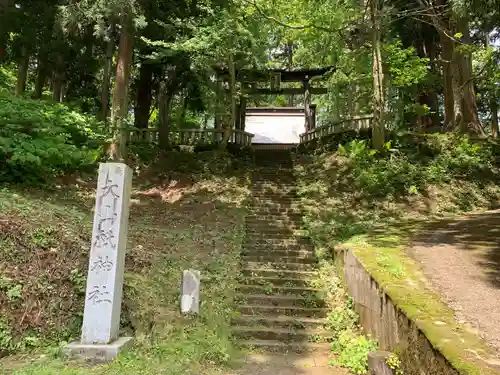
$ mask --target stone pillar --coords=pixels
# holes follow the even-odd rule
[[[181,312],[184,314],[192,313],[195,314],[199,314],[200,279],[201,281],[200,271],[192,270],[183,270],[182,281],[181,306]]]
[[[118,338],[119,329],[127,236],[132,175],[132,171],[127,165],[120,163],[100,163],[96,194],[96,200],[90,253],[81,341],[69,344],[66,348],[67,355],[88,359],[95,362],[104,362],[113,359],[121,349],[132,343],[132,337]]]

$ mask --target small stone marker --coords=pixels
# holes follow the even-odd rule
[[[132,337],[118,338],[119,329],[127,236],[132,175],[132,171],[127,165],[120,163],[101,163],[99,170],[93,228],[87,282],[81,341],[66,345],[66,352],[69,356],[89,359],[94,362],[103,362],[111,360],[122,350],[132,343]]]
[[[192,313],[199,314],[199,306],[200,284],[200,271],[192,270],[184,270],[182,277],[182,283],[181,306],[181,312],[185,314]]]

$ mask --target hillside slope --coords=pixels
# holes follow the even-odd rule
[[[131,205],[121,328],[136,338],[136,349],[110,364],[91,368],[75,364],[65,365],[57,359],[58,346],[78,337],[81,324],[94,199],[94,178],[86,180],[77,179],[49,190],[5,188],[0,191],[0,300],[0,354],[9,356],[1,360],[1,372],[8,374],[157,374],[161,371],[178,374],[190,374],[204,368],[203,373],[217,372],[217,368],[228,361],[233,350],[228,327],[233,308],[232,295],[238,274],[234,271],[239,260],[245,212],[242,204],[247,194],[248,179],[244,168],[228,155],[220,155],[208,152],[197,154],[170,153],[147,173],[135,178]],[[201,314],[198,318],[182,317],[179,312],[180,277],[182,269],[200,269],[203,278]],[[53,349],[41,351],[47,346]]]

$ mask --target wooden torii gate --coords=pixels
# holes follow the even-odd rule
[[[236,81],[240,83],[241,91],[242,95],[239,96],[237,106],[237,112],[235,124],[235,129],[240,130],[245,130],[246,99],[246,95],[268,95],[272,94],[281,95],[304,95],[304,105],[305,127],[306,132],[312,130],[316,127],[316,105],[311,103],[311,94],[326,94],[328,89],[320,87],[311,87],[311,78],[320,77],[329,72],[336,69],[332,66],[320,68],[292,70],[278,69],[259,70],[247,69],[236,70],[235,75]],[[229,83],[229,71],[226,69],[215,69],[219,78]],[[296,82],[301,83],[302,87],[281,87],[281,82]],[[260,83],[264,83],[268,87],[254,87]]]

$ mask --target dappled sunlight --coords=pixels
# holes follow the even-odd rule
[[[415,246],[431,248],[445,245],[449,247],[451,246],[458,251],[465,251],[467,255],[467,260],[478,266],[482,269],[483,276],[483,280],[488,282],[500,289],[500,210],[496,210],[471,215],[458,219],[450,219],[433,222],[424,226],[423,231],[424,234],[415,238],[414,242]],[[432,228],[432,235],[428,234]]]

